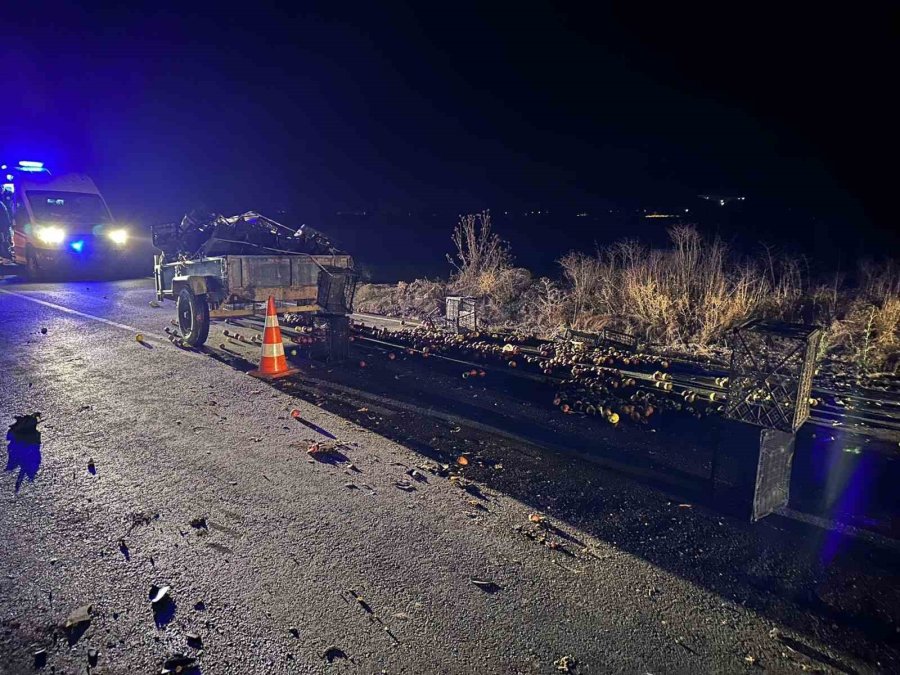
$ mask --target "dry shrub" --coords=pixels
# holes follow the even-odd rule
[[[418,280],[393,286],[365,284],[357,290],[357,310],[415,318],[441,313],[445,294],[478,296],[481,322],[512,327],[547,337],[567,326],[593,332],[609,326],[671,348],[702,350],[719,345],[728,330],[750,318],[773,318],[826,326],[825,345],[830,354],[857,367],[859,372],[900,369],[900,267],[895,263],[862,265],[855,289],[849,289],[838,274],[831,283],[810,287],[804,260],[774,254],[769,248],[753,259],[738,259],[721,239],[704,239],[694,226],[680,225],[669,230],[671,245],[664,249],[650,249],[634,240],[625,240],[590,254],[571,252],[559,260],[563,275],[561,283],[543,277],[535,281],[527,270],[515,267],[508,244],[492,231],[489,212],[461,216],[451,236],[457,251],[447,258],[455,268],[449,282]]]
[[[512,258],[508,244],[492,231],[491,217],[489,211],[461,216],[452,234],[452,240],[456,247],[456,254],[446,256],[455,270],[451,282],[452,287],[460,294],[479,295],[493,294],[502,285],[505,273],[512,268]]]
[[[451,237],[456,249],[455,255],[448,255],[448,260],[455,269],[448,288],[453,294],[479,297],[479,315],[485,322],[497,324],[507,323],[520,319],[526,292],[532,285],[531,273],[527,269],[514,267],[509,245],[492,231],[491,215],[488,211],[461,216]]]
[[[557,333],[568,324],[566,313],[567,296],[564,290],[554,281],[546,277],[541,277],[533,283],[523,296],[522,301],[521,320],[528,330],[545,337]]]
[[[419,279],[409,283],[399,281],[396,285],[382,284],[363,284],[357,289],[354,305],[356,311],[406,318],[423,319],[441,310],[446,292],[445,282]]]
[[[600,250],[593,257],[575,251],[559,260],[569,288],[568,299],[569,320],[572,326],[589,330],[608,325],[634,333],[647,340],[672,345],[696,344],[706,346],[721,338],[724,332],[751,316],[766,303],[780,310],[789,300],[793,303],[799,295],[797,276],[801,266],[791,263],[787,268],[772,261],[770,279],[759,263],[734,261],[726,244],[719,239],[705,240],[693,226],[674,226],[669,232],[673,247],[662,250],[651,250],[634,241],[626,240]]]
[[[826,339],[831,352],[847,361],[861,374],[883,371],[894,373],[900,372],[900,268],[893,260],[880,264],[865,262],[860,265],[859,281],[857,293],[843,303],[844,312],[837,311],[828,328]]]

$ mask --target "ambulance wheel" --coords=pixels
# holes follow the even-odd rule
[[[184,288],[180,291],[176,306],[179,327],[183,340],[193,348],[204,344],[208,337],[210,324],[209,308],[207,299],[205,295],[196,295],[188,288]]]
[[[26,255],[25,270],[28,280],[33,281],[39,280],[42,275],[42,271],[38,261],[37,256],[33,249],[29,246],[26,250]]]

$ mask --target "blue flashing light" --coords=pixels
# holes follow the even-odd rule
[[[42,162],[26,161],[20,161],[18,165],[14,168],[20,172],[29,173],[49,173],[49,170],[45,168]]]
[[[83,249],[84,245],[84,240],[78,240],[70,243],[69,245],[71,249],[77,253],[81,253]]]
[[[12,174],[7,174],[6,177],[7,181],[13,181],[14,179],[14,175]]]

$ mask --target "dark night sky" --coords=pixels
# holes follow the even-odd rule
[[[264,3],[247,3],[241,12],[190,10],[191,2],[167,9],[163,3],[105,13],[51,4],[20,3],[28,12],[5,11],[0,29],[4,100],[0,142],[4,159],[41,158],[62,169],[83,170],[94,176],[117,215],[144,224],[175,218],[198,204],[219,211],[287,209],[304,222],[324,224],[337,210],[464,211],[488,207],[494,210],[548,207],[572,212],[610,202],[683,203],[700,192],[735,191],[756,201],[823,215],[830,223],[817,236],[840,238],[857,231],[866,251],[896,246],[894,194],[897,108],[893,99],[897,15],[879,4],[832,13],[820,4],[812,12],[741,5],[707,13],[624,3],[618,11],[525,5],[381,7],[264,10]],[[328,230],[361,257],[372,234]],[[536,237],[527,224],[516,225],[514,245]],[[804,228],[779,225],[782,234],[799,242]],[[422,237],[412,255],[428,255],[434,240]],[[448,233],[453,217],[435,226]]]

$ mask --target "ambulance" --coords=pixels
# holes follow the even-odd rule
[[[116,268],[128,249],[129,232],[115,222],[103,197],[92,180],[81,173],[53,175],[41,161],[21,161],[15,164],[0,164],[0,259],[7,263],[23,266],[30,279],[78,269],[100,270]]]

